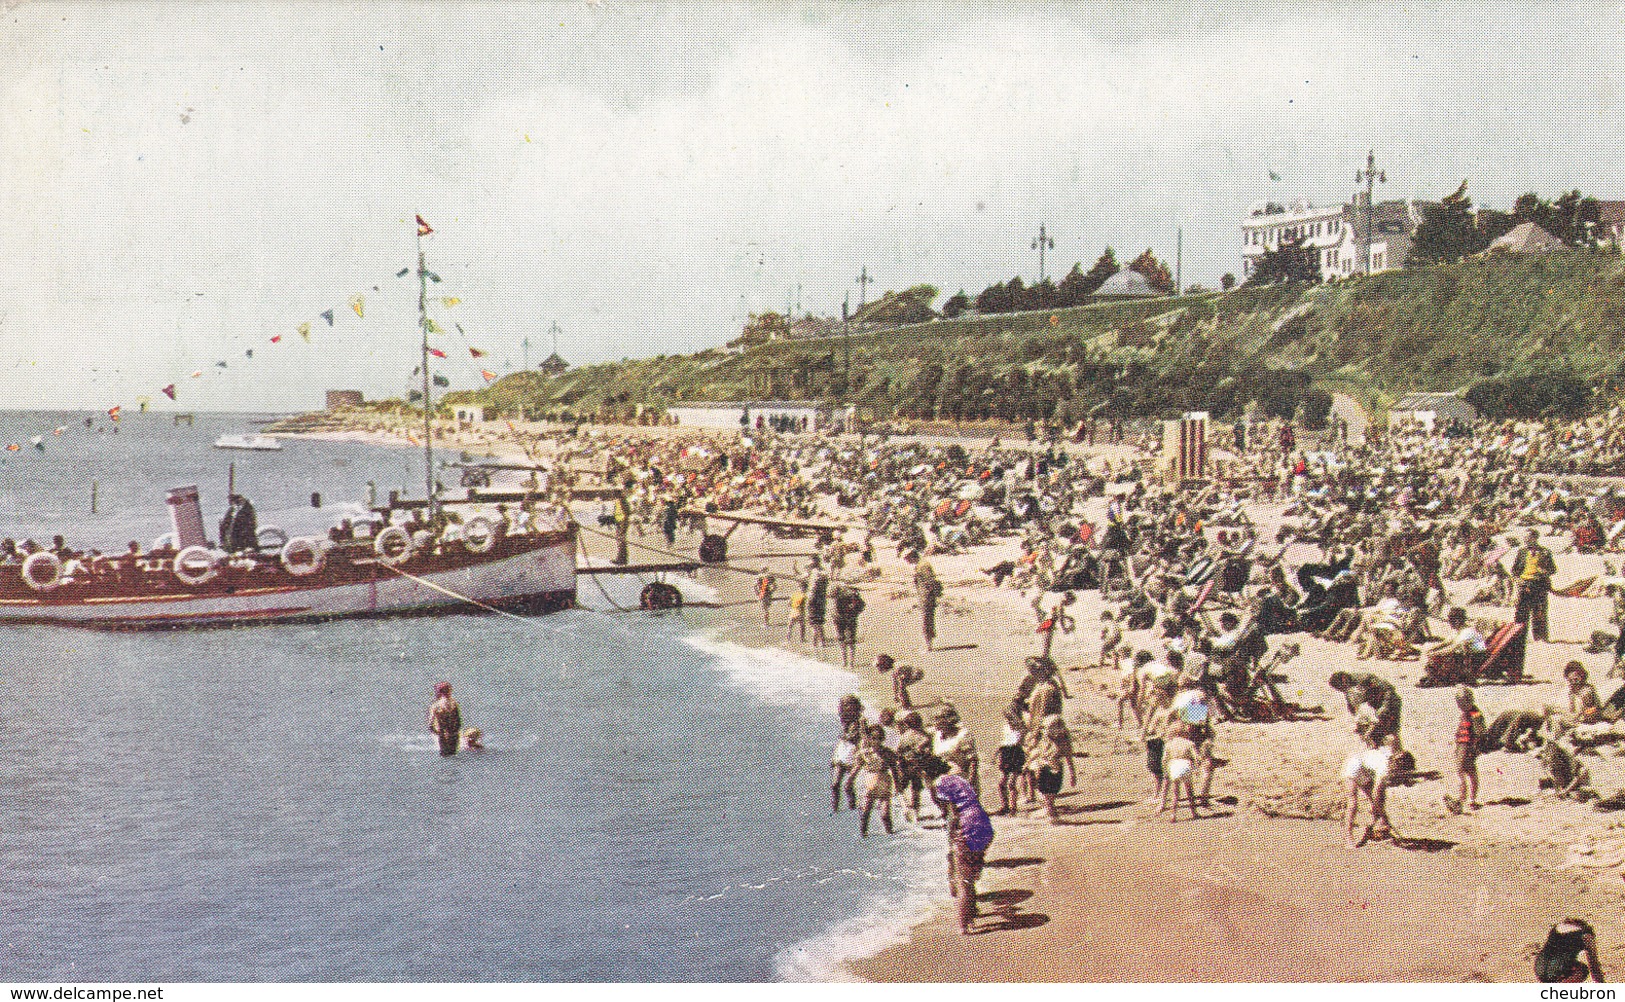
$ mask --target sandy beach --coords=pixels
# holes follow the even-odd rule
[[[1059,825],[1038,816],[999,817],[980,891],[984,920],[972,937],[959,934],[944,883],[938,911],[902,944],[850,962],[842,976],[875,981],[1529,981],[1533,956],[1550,923],[1570,913],[1589,919],[1603,944],[1620,942],[1625,836],[1617,816],[1540,792],[1536,755],[1492,753],[1480,759],[1482,810],[1454,816],[1442,801],[1455,787],[1450,755],[1457,713],[1450,688],[1418,688],[1419,662],[1354,661],[1352,648],[1296,633],[1303,654],[1285,666],[1287,698],[1325,710],[1320,718],[1291,722],[1218,724],[1214,814],[1172,825],[1146,802],[1152,790],[1136,728],[1117,728],[1116,673],[1096,668],[1102,603],[1096,591],[1079,592],[1075,633],[1056,638],[1053,654],[1071,693],[1065,713],[1081,753],[1077,784],[1061,792]],[[1002,711],[1024,672],[1023,659],[1039,650],[1030,593],[995,586],[982,569],[1020,554],[1015,537],[931,560],[946,590],[938,615],[937,650],[924,651],[911,567],[877,536],[880,579],[865,584],[858,656],[867,707],[891,705],[890,680],[870,667],[881,652],[926,670],[914,693],[918,707],[953,701],[975,736],[984,764],[984,803],[991,797]],[[1389,810],[1402,842],[1346,848],[1341,823],[1345,792],[1338,767],[1358,745],[1349,714],[1326,678],[1338,669],[1370,670],[1392,681],[1404,697],[1403,744],[1417,756],[1418,779],[1390,791]],[[1508,708],[1565,707],[1562,665],[1581,659],[1607,697],[1610,654],[1586,654],[1580,645],[1609,619],[1608,599],[1553,597],[1551,643],[1532,642],[1524,684],[1477,687],[1486,718]],[[785,586],[767,628],[752,597],[753,575],[765,567],[789,577],[813,546],[744,526],[732,538],[729,569],[703,568],[695,575],[737,609],[730,640],[838,662],[838,649],[785,644]],[[1603,795],[1625,786],[1625,761],[1595,754],[1585,758]],[[1559,584],[1603,571],[1602,557],[1558,552]],[[464,437],[448,447],[519,456],[500,436]],[[1282,515],[1279,503],[1255,506],[1260,538],[1273,538]],[[1467,603],[1479,582],[1448,582],[1454,602]],[[1288,564],[1316,558],[1316,548],[1294,543]],[[333,432],[377,442],[411,443],[375,432]],[[1511,618],[1507,607],[1468,606],[1471,614]],[[1134,650],[1153,645],[1146,631],[1125,637]],[[587,532],[589,551],[607,553],[605,538]],[[699,537],[685,530],[677,549],[692,553]],[[1091,453],[1120,459],[1121,446]],[[653,532],[640,543],[665,549]],[[604,429],[610,435],[650,429]]]

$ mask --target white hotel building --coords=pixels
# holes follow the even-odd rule
[[[1304,198],[1282,205],[1271,202],[1256,202],[1242,222],[1243,279],[1250,276],[1257,259],[1268,250],[1278,250],[1283,240],[1297,239],[1317,254],[1322,279],[1327,281],[1363,272],[1360,266],[1366,221],[1365,198],[1362,192],[1353,203],[1318,208]],[[1411,238],[1421,220],[1421,202],[1405,201],[1378,202],[1372,215],[1373,235],[1370,245],[1370,273],[1401,267],[1411,247]]]

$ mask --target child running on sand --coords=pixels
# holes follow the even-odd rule
[[[1470,812],[1478,808],[1479,777],[1476,762],[1486,729],[1483,716],[1476,704],[1473,690],[1465,684],[1457,688],[1456,701],[1461,713],[1455,733],[1454,746],[1454,759],[1459,785],[1457,797],[1446,794],[1444,799],[1447,807],[1453,814],[1460,814],[1464,809]]]

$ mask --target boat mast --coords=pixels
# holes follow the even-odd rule
[[[434,480],[433,466],[431,378],[429,368],[428,321],[426,313],[426,293],[427,273],[422,245],[422,226],[416,226],[417,237],[418,276],[420,280],[419,309],[420,316],[422,389],[424,406],[423,420],[424,427],[425,471],[427,513],[432,517],[435,511]]]

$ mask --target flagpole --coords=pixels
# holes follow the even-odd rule
[[[427,275],[422,243],[422,226],[414,219],[420,286],[419,305],[420,319],[422,388],[424,404],[424,427],[425,473],[427,513],[432,518],[435,512],[431,413],[432,415],[431,382],[428,360],[429,356],[427,336],[428,332],[426,313],[426,289]]]

